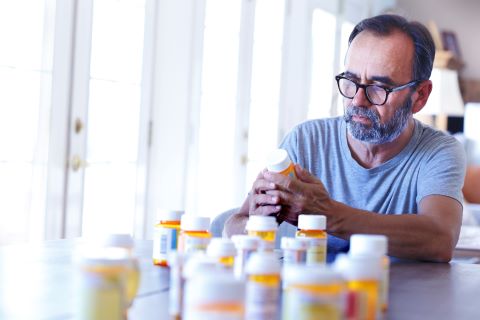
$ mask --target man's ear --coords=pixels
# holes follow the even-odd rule
[[[426,103],[432,90],[432,84],[431,80],[425,80],[420,83],[417,88],[415,92],[412,96],[412,111],[414,114],[422,110]]]

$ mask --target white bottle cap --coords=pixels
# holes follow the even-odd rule
[[[234,235],[230,238],[234,243],[237,250],[257,250],[259,247],[261,242],[261,238],[256,236],[242,235]]]
[[[197,276],[201,276],[200,277],[209,272],[222,272],[218,264],[217,260],[212,257],[207,256],[204,252],[197,252],[192,254],[185,263],[183,270],[183,276],[186,280]]]
[[[127,250],[123,248],[105,247],[96,247],[86,246],[80,250],[79,254],[76,258],[76,262],[81,266],[86,266],[84,267],[93,266],[129,266],[130,260]]]
[[[283,276],[284,281],[289,284],[308,285],[328,284],[341,283],[343,282],[343,280],[340,273],[324,265],[309,266],[297,264],[289,265],[284,267]]]
[[[309,246],[310,240],[306,238],[281,237],[281,248],[284,250],[307,250]]]
[[[344,266],[343,275],[346,280],[380,280],[383,274],[382,269],[380,256],[372,255],[352,255],[348,254],[348,263]]]
[[[184,304],[184,319],[204,319],[211,318],[218,319],[222,318],[237,319],[242,315],[235,312],[241,313],[245,298],[245,282],[235,279],[232,274],[213,272],[206,272],[204,275],[187,280],[185,287]],[[225,305],[228,306],[239,305],[238,312],[236,308],[230,310],[222,307],[221,313],[217,310],[212,310],[213,306],[223,307]],[[237,316],[227,317],[233,313]],[[211,307],[207,310],[205,306]]]
[[[275,217],[270,216],[266,216],[250,215],[246,225],[246,230],[251,231],[276,231],[278,227]]]
[[[174,210],[158,209],[156,214],[157,220],[158,221],[180,221],[181,217],[184,213],[184,211],[182,210]]]
[[[190,231],[208,231],[210,226],[210,218],[208,217],[203,217],[186,214],[181,216],[181,230]]]
[[[227,238],[212,238],[207,248],[207,254],[208,256],[217,258],[224,257],[232,257],[236,255],[236,249],[234,244],[233,241]]]
[[[276,172],[280,172],[283,171],[289,167],[291,163],[291,161],[288,154],[286,150],[282,149],[277,149],[273,151],[267,156],[267,167],[268,171]]]
[[[387,255],[388,238],[384,235],[362,234],[355,234],[350,237],[350,249],[349,253],[352,255],[364,254],[377,255]]]
[[[103,246],[108,247],[115,247],[128,249],[132,249],[134,246],[134,242],[132,236],[129,234],[107,234],[109,235],[105,235],[102,241]]]
[[[247,274],[254,275],[266,275],[281,274],[281,266],[280,262],[276,253],[272,252],[264,251],[266,252],[254,252],[250,257],[247,263],[245,271]]]
[[[312,215],[300,214],[298,220],[298,228],[302,230],[326,230],[326,217],[322,215]]]

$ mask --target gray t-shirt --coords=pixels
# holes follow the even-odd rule
[[[396,156],[376,168],[367,169],[358,164],[352,156],[347,143],[347,130],[345,122],[342,117],[307,121],[295,127],[283,140],[280,147],[287,150],[293,162],[297,163],[320,179],[332,198],[349,206],[382,214],[417,214],[420,200],[429,195],[442,195],[450,197],[462,203],[462,189],[465,171],[465,154],[462,146],[455,138],[425,125],[416,120],[413,136],[404,149]],[[348,241],[328,235],[328,250],[331,254],[348,251]],[[283,233],[290,235],[295,232],[295,228],[284,222],[280,227]]]

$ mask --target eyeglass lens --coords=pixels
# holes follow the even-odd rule
[[[385,89],[381,87],[372,85],[374,86],[366,86],[366,94],[369,101],[374,104],[383,104],[386,99],[387,93]],[[357,84],[349,79],[341,78],[339,81],[339,88],[343,96],[344,96],[350,99],[354,97],[357,92]]]

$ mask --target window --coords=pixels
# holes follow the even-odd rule
[[[0,193],[2,197],[0,204],[0,244],[31,240],[42,239],[44,232],[45,207],[47,179],[47,169],[49,141],[49,127],[52,77],[53,40],[55,7],[54,1],[44,0],[21,0],[17,1],[1,1],[0,6],[0,42],[3,48],[0,52],[0,146]]]
[[[331,111],[333,89],[336,90],[334,83],[334,77],[336,69],[334,68],[335,60],[335,53],[336,18],[332,13],[319,9],[313,11],[312,32],[312,58],[311,73],[310,96],[308,114],[308,119],[321,118],[332,116]]]

